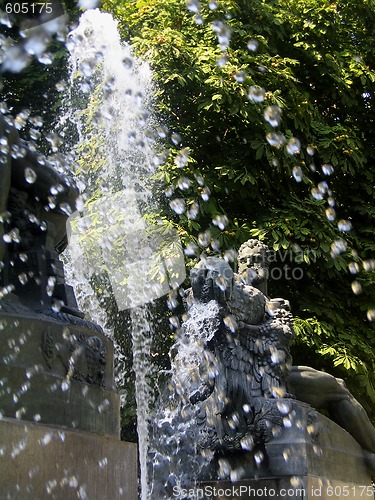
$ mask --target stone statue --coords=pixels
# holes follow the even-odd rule
[[[207,389],[193,395],[192,402],[200,405],[199,413],[202,429],[210,420],[216,430],[210,433],[211,443],[204,442],[201,446],[210,446],[220,450],[230,450],[241,449],[241,443],[249,435],[260,443],[269,440],[280,422],[279,403],[284,398],[295,398],[310,405],[314,408],[325,410],[331,419],[352,435],[363,449],[366,463],[371,471],[375,472],[375,430],[363,408],[347,389],[343,381],[323,372],[304,366],[293,366],[288,346],[293,338],[292,319],[287,301],[280,299],[268,299],[267,294],[268,265],[267,260],[268,247],[256,240],[249,240],[240,247],[238,257],[238,274],[233,274],[228,264],[220,259],[208,258],[193,270],[191,275],[192,287],[189,302],[216,300],[220,303],[220,325],[207,347],[213,351],[219,364],[218,373],[207,398]],[[226,404],[214,404],[216,420],[207,416],[207,410],[210,406],[209,397],[214,394],[217,386],[221,387],[218,399],[222,399]],[[266,422],[261,421],[267,412]]]
[[[327,373],[304,366],[291,366],[288,373],[286,382],[288,391],[294,395],[298,400],[305,402],[318,409],[326,410],[330,418],[351,434],[362,447],[370,452],[375,453],[375,429],[371,423],[364,409],[348,390],[343,380],[338,379]],[[238,272],[243,280],[251,284],[266,294],[268,271],[267,259],[268,247],[257,240],[249,240],[240,247],[238,258]]]
[[[58,257],[67,245],[66,219],[75,210],[78,190],[73,180],[64,171],[63,165],[55,166],[33,146],[20,138],[10,116],[0,114],[0,319],[3,352],[0,362],[0,378],[7,381],[5,395],[2,399],[2,412],[4,416],[13,418],[22,415],[22,419],[34,421],[36,414],[41,423],[61,425],[72,428],[108,434],[119,434],[119,421],[113,419],[111,413],[100,408],[119,408],[119,397],[115,390],[113,368],[113,347],[100,326],[85,319],[83,314],[78,308],[73,288],[65,283],[63,264]],[[27,391],[23,395],[21,387],[34,374],[39,376],[34,377]],[[103,414],[97,418],[98,407]]]
[[[289,346],[293,337],[292,320],[288,302],[282,299],[269,300],[264,292],[251,284],[253,280],[266,290],[266,275],[262,266],[267,247],[259,243],[253,247],[246,246],[244,252],[239,255],[239,274],[234,274],[228,263],[221,259],[208,257],[192,270],[189,303],[217,301],[220,306],[216,331],[206,347],[216,357],[217,373],[214,381],[201,387],[191,395],[190,402],[197,405],[198,411],[197,419],[201,428],[200,434],[205,437],[200,445],[222,451],[243,450],[243,443],[250,436],[258,442],[271,439],[273,427],[281,425],[282,417],[277,407],[278,399],[286,395],[286,379],[291,361]],[[257,264],[254,268],[248,265],[255,252]]]
[[[1,278],[4,296],[12,292],[22,304],[35,310],[51,308],[54,303],[61,310],[79,316],[83,316],[78,310],[72,289],[65,284],[62,264],[57,256],[65,249],[67,243],[66,222],[68,217],[75,209],[75,202],[78,195],[78,189],[70,178],[56,171],[44,156],[33,150],[20,138],[16,129],[7,117],[0,115],[0,134],[2,141],[0,164],[0,259],[2,263]]]

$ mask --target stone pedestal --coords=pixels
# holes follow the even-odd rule
[[[118,438],[120,434],[119,415],[119,396],[115,388],[113,372],[113,343],[105,336],[100,328],[92,323],[67,314],[57,313],[52,317],[42,314],[37,314],[27,309],[23,310],[19,303],[7,304],[8,312],[0,312],[0,336],[1,344],[0,369],[0,411],[4,416],[95,433]],[[9,312],[10,308],[16,309],[13,313]]]
[[[100,327],[76,316],[50,310],[46,312],[35,312],[16,301],[0,302],[0,338],[2,347],[0,357],[0,499],[37,500],[47,498],[66,499],[113,500],[119,499],[134,500],[138,499],[137,460],[137,448],[135,444],[120,441],[120,414],[119,395],[115,388],[113,370],[113,348],[111,340],[104,335]]]
[[[251,498],[264,499],[285,498],[303,500],[327,499],[331,498],[356,500],[365,498],[373,500],[374,496],[370,475],[366,468],[362,450],[358,443],[343,429],[326,417],[320,414],[308,405],[294,400],[285,400],[285,406],[289,405],[282,429],[274,428],[275,437],[263,445],[255,448],[252,452],[227,454],[224,458],[227,468],[238,481],[234,482],[229,480],[214,481],[214,475],[218,473],[218,464],[221,457],[217,457],[217,466],[215,471],[215,460],[210,470],[205,471],[201,481],[197,487],[201,489],[197,498],[233,499],[238,497],[246,499]]]
[[[74,500],[80,499],[95,500],[137,500],[137,444],[124,442],[117,439],[44,425],[4,418],[0,425],[0,499],[37,500],[43,499]]]

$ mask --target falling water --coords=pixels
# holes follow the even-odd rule
[[[214,453],[205,448],[207,436],[203,428],[198,426],[199,406],[192,401],[209,390],[213,393],[209,402],[205,400],[204,411],[208,418],[218,414],[224,401],[224,393],[219,383],[214,384],[219,369],[218,360],[208,346],[220,324],[219,304],[213,300],[208,303],[192,302],[188,316],[176,337],[176,341],[170,352],[171,360],[171,368],[168,374],[168,390],[161,391],[163,395],[155,412],[154,425],[150,447],[150,477],[152,477],[152,497],[165,500],[176,496],[175,491],[185,488],[192,488],[202,469],[208,466]]]
[[[135,60],[129,46],[121,43],[116,23],[110,15],[94,10],[90,10],[81,16],[79,26],[69,34],[67,45],[70,52],[71,77],[66,100],[73,104],[62,119],[60,125],[67,140],[72,132],[77,131],[79,140],[74,147],[78,167],[76,172],[81,188],[80,213],[74,214],[71,221],[73,229],[70,247],[71,274],[75,275],[74,284],[79,300],[90,297],[90,303],[84,303],[84,310],[97,319],[98,301],[89,284],[90,274],[95,273],[98,279],[106,273],[118,310],[130,309],[132,322],[133,366],[136,377],[137,426],[138,430],[142,499],[149,498],[146,465],[148,442],[148,410],[151,396],[148,379],[151,372],[150,351],[152,327],[145,304],[163,292],[151,283],[146,286],[143,277],[147,276],[153,252],[142,215],[152,203],[150,193],[146,185],[156,165],[154,149],[156,135],[152,131],[147,107],[151,86],[151,72],[146,64],[141,64]]]

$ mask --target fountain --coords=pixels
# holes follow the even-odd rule
[[[69,95],[70,102],[84,102],[84,106],[66,114],[59,125],[67,147],[75,148],[78,160],[79,191],[66,164],[52,163],[20,139],[9,116],[1,117],[0,128],[3,137],[1,231],[2,289],[0,325],[5,348],[1,366],[4,443],[0,453],[5,469],[10,460],[16,465],[2,483],[7,494],[42,498],[46,495],[85,498],[136,498],[136,446],[119,441],[119,398],[113,378],[113,347],[107,331],[84,317],[99,318],[85,303],[91,273],[106,273],[118,310],[131,309],[134,363],[138,412],[139,454],[142,498],[193,498],[198,488],[228,488],[232,484],[263,491],[287,489],[316,491],[328,482],[339,491],[351,491],[353,499],[369,493],[370,477],[363,460],[373,469],[374,431],[364,411],[341,383],[329,375],[304,367],[292,367],[289,348],[293,333],[291,315],[286,300],[267,298],[266,271],[262,266],[267,250],[260,242],[249,242],[240,249],[239,271],[236,275],[225,260],[205,257],[191,275],[192,288],[186,295],[187,314],[171,354],[170,378],[152,417],[148,409],[152,396],[149,381],[153,366],[149,363],[152,326],[146,304],[180,285],[186,276],[178,235],[170,229],[145,223],[143,216],[152,200],[145,182],[165,158],[166,152],[155,152],[165,131],[154,126],[147,110],[148,68],[143,67],[147,79],[140,79],[130,49],[121,45],[112,17],[94,11],[82,16],[81,23],[67,38],[73,69]],[[65,250],[68,231],[71,235],[69,276],[79,275],[75,291],[86,307],[78,306],[73,289],[66,284],[59,254]],[[348,434],[308,405],[327,408],[330,417],[350,432]],[[69,128],[74,124],[81,139],[78,145],[69,144]],[[85,165],[85,152],[95,158],[94,171]],[[68,215],[73,229],[65,230]],[[90,290],[96,309],[99,301]],[[97,137],[104,138],[101,144],[94,143]]]
[[[177,232],[160,223],[147,224],[142,215],[152,202],[146,181],[166,155],[154,144],[164,132],[153,127],[147,106],[151,74],[147,65],[138,63],[132,56],[130,48],[120,42],[116,23],[110,15],[90,10],[81,16],[80,24],[69,33],[66,44],[70,52],[71,79],[66,91],[67,112],[61,117],[58,127],[65,151],[73,150],[74,154],[67,154],[70,164],[59,159],[57,165],[50,162],[18,137],[10,115],[4,118],[4,137],[8,138],[2,212],[8,218],[1,227],[4,243],[1,249],[4,259],[2,308],[4,313],[17,312],[18,301],[21,313],[31,314],[27,307],[32,308],[39,324],[47,317],[68,324],[70,328],[45,328],[42,332],[30,333],[39,356],[34,359],[32,349],[25,361],[26,390],[22,389],[23,375],[19,376],[14,387],[4,378],[7,399],[4,412],[5,417],[28,419],[42,424],[55,425],[117,438],[119,433],[119,396],[116,392],[113,374],[113,349],[104,313],[98,313],[100,305],[89,284],[91,276],[107,274],[109,284],[108,297],[115,301],[118,311],[129,309],[132,323],[133,363],[136,379],[137,417],[142,498],[148,498],[148,488],[146,460],[148,443],[148,407],[153,402],[148,379],[151,373],[150,353],[152,326],[146,304],[176,287],[185,279],[185,264]],[[107,493],[112,497],[134,495],[135,447],[127,443],[119,471],[114,471],[110,452],[97,462],[109,475],[111,470],[119,478]],[[9,351],[4,358],[4,364],[24,358],[11,353],[19,348],[10,321],[5,318],[4,323],[9,336]],[[35,360],[43,360],[53,375],[61,378],[51,383],[54,398],[43,398],[44,369]],[[85,493],[96,484],[87,486],[78,468],[74,485]],[[63,266],[58,257],[66,248],[68,238],[71,244],[62,256],[69,279],[75,286],[75,292],[65,283]],[[98,149],[91,145],[97,137],[104,138]],[[55,489],[68,483],[54,478]],[[110,444],[115,453],[126,444]],[[31,236],[24,232],[30,221],[36,226],[30,228]],[[94,165],[87,165],[87,153],[91,153]],[[75,293],[82,310],[92,321],[87,321],[77,304]],[[131,465],[126,473],[122,472],[128,460]],[[12,477],[9,484],[15,485],[20,482]],[[76,183],[69,177],[75,169]],[[25,199],[24,206],[19,206],[18,198]],[[15,160],[14,149],[22,150]],[[78,382],[85,384],[80,395]],[[35,494],[40,490],[30,482]],[[125,375],[117,368],[120,379]],[[24,248],[27,235],[29,248]],[[75,144],[72,136],[80,138]]]
[[[374,473],[375,443],[375,430],[363,408],[348,391],[343,382],[326,373],[303,366],[292,366],[289,348],[293,335],[292,319],[288,302],[281,298],[271,299],[266,296],[268,271],[267,259],[268,247],[256,240],[249,240],[240,247],[238,259],[238,274],[234,273],[226,260],[210,257],[203,259],[191,273],[191,289],[187,295],[188,317],[182,325],[180,337],[172,350],[172,366],[169,383],[162,396],[157,415],[154,448],[151,457],[153,461],[154,490],[158,498],[211,496],[215,498],[232,498],[236,490],[244,498],[252,498],[250,491],[257,491],[258,497],[271,498],[287,490],[290,498],[318,498],[325,491],[350,491],[350,498],[373,497],[371,477]],[[319,413],[316,409],[325,409],[327,417]]]
[[[47,494],[88,498],[96,494],[118,498],[126,494],[126,498],[136,498],[137,492],[136,480],[137,470],[136,446],[120,441],[119,396],[115,388],[113,372],[113,347],[100,326],[87,320],[78,308],[72,288],[65,283],[64,270],[58,255],[66,247],[66,219],[74,207],[78,192],[73,180],[63,173],[59,172],[39,153],[31,149],[19,137],[7,115],[1,117],[2,141],[3,148],[1,182],[4,207],[1,231],[5,243],[2,247],[2,292],[0,318],[3,346],[0,367],[2,386],[1,402],[2,452],[1,456],[2,466],[2,491],[7,497],[42,498]],[[100,471],[98,479],[93,482],[91,470]],[[106,481],[107,474],[113,475],[113,482]],[[128,465],[119,457],[127,457]]]

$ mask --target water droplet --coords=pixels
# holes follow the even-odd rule
[[[191,185],[191,181],[186,177],[182,177],[178,179],[177,184],[178,186],[181,190],[185,190],[189,189],[190,185]]]
[[[39,440],[40,444],[44,446],[49,444],[52,440],[53,434],[51,433],[47,433]]]
[[[216,215],[212,221],[213,225],[217,226],[219,229],[224,230],[227,225],[229,221],[228,217],[225,215]]]
[[[101,460],[99,460],[98,464],[100,468],[103,468],[107,466],[108,464],[108,460],[106,457]]]
[[[175,159],[175,163],[179,168],[183,168],[186,164],[188,160],[189,156],[189,153],[187,149],[185,148],[186,149],[182,149],[176,157]]]
[[[210,241],[210,234],[207,232],[203,233],[200,233],[198,236],[198,242],[200,246],[205,247],[209,245]]]
[[[216,65],[221,68],[225,66],[228,63],[229,59],[227,55],[225,54],[224,54],[217,60]]]
[[[328,185],[326,181],[321,181],[323,182],[318,183],[317,188],[322,194],[328,193],[329,189]]]
[[[23,437],[19,442],[14,445],[11,454],[11,458],[13,459],[21,453],[26,447],[27,441],[27,437]]]
[[[267,141],[271,146],[279,148],[283,145],[285,141],[285,137],[283,134],[279,133],[271,132],[272,133],[267,133],[266,138]]]
[[[375,309],[369,309],[367,312],[367,319],[372,322],[373,321],[375,321]]]
[[[313,444],[313,449],[314,453],[318,456],[322,456],[323,455],[323,451],[321,447],[315,444],[314,446]]]
[[[133,59],[129,57],[125,57],[122,61],[123,64],[126,69],[131,69],[133,65]]]
[[[257,86],[251,86],[248,92],[248,96],[249,100],[256,102],[263,102],[265,97],[265,89],[261,87]]]
[[[349,232],[352,228],[352,223],[348,220],[340,220],[338,223],[338,229],[342,232]]]
[[[238,468],[231,471],[230,474],[230,479],[232,482],[236,482],[238,481],[244,476],[245,472],[244,468],[242,467],[238,467]]]
[[[198,248],[196,244],[192,243],[188,243],[185,249],[184,248],[184,253],[188,256],[196,256],[198,251]]]
[[[291,452],[289,448],[288,448],[283,451],[283,457],[286,462],[289,460]]]
[[[276,404],[278,409],[281,414],[285,415],[289,415],[291,412],[292,408],[290,402],[281,399],[279,400],[278,400]]]
[[[203,17],[200,15],[196,15],[194,18],[195,23],[198,25],[202,25],[204,21]]]
[[[28,281],[28,277],[26,273],[22,273],[18,275],[18,279],[20,283],[25,285]]]
[[[295,476],[294,476],[290,479],[290,483],[293,488],[302,488],[303,486],[303,482],[299,477]]]
[[[247,46],[248,50],[253,52],[257,50],[259,44],[257,40],[253,39],[251,39],[247,44]]]
[[[193,203],[187,212],[187,217],[190,219],[196,219],[199,213],[199,205],[197,202],[193,202]]]
[[[218,460],[219,464],[219,472],[218,472],[220,480],[221,479],[225,479],[229,477],[230,475],[231,469],[232,469],[230,464],[228,460],[224,459],[220,459]]]
[[[328,220],[331,221],[335,220],[336,216],[336,213],[334,209],[330,207],[331,208],[327,208],[325,212]]]
[[[290,418],[286,417],[284,417],[283,420],[283,426],[286,428],[291,428],[292,426],[292,420]]]
[[[17,419],[21,419],[22,417],[26,412],[26,408],[23,407],[21,408],[20,409],[16,411],[16,417]]]
[[[41,116],[33,116],[35,117],[31,117],[29,121],[30,121],[31,125],[32,125],[37,128],[38,128],[42,127],[43,123],[43,120]]]
[[[37,175],[33,169],[29,167],[26,167],[24,173],[26,182],[30,184],[36,183],[35,182],[37,178]]]
[[[346,241],[342,239],[337,239],[339,240],[335,240],[331,245],[331,256],[334,257],[335,257],[342,253],[346,251],[347,247],[347,243]]]
[[[238,326],[235,317],[232,315],[228,315],[230,316],[226,316],[223,321],[225,326],[233,333],[237,331]]]
[[[322,200],[324,197],[320,190],[317,188],[315,187],[311,189],[311,193],[314,199],[318,200]]]
[[[375,269],[375,259],[368,259],[363,262],[363,267],[366,272],[367,270],[367,272]]]
[[[217,20],[215,20],[211,25],[211,26],[213,30],[217,35],[219,45],[221,50],[224,51],[228,48],[230,42],[231,34],[231,28],[226,24],[221,21]]]
[[[332,165],[328,164],[323,164],[322,167],[322,172],[326,175],[331,175],[334,171],[334,169]]]
[[[11,28],[13,25],[7,13],[2,11],[0,11],[0,24],[2,24],[8,28]]]
[[[280,123],[281,119],[281,110],[279,106],[267,106],[264,112],[264,117],[267,122],[273,127],[277,127]]]
[[[54,56],[53,54],[49,52],[45,52],[38,57],[38,61],[43,64],[47,65],[52,64],[53,60],[54,60]]]
[[[188,10],[196,14],[200,12],[201,6],[200,2],[197,0],[187,0],[186,2],[186,6]]]
[[[181,143],[181,137],[178,133],[174,132],[171,135],[171,142],[172,140],[173,144],[178,145]]]
[[[62,92],[65,91],[66,87],[67,86],[65,81],[62,80],[62,81],[56,83],[55,87],[58,92]]]
[[[348,265],[349,272],[352,274],[356,274],[360,271],[360,267],[358,263],[354,262],[350,262]]]
[[[40,414],[36,414],[33,416],[33,420],[36,422],[39,422],[41,420],[41,416]]]
[[[247,76],[247,74],[246,72],[241,70],[242,71],[238,71],[234,76],[234,79],[238,82],[244,82]]]
[[[98,7],[100,2],[100,0],[79,0],[78,2],[78,6],[84,10],[94,9]]]
[[[241,439],[240,444],[241,444],[241,448],[245,450],[250,451],[253,449],[254,445],[254,441],[252,437],[252,436],[248,435],[250,436],[245,436],[245,437]]]
[[[180,324],[179,319],[177,316],[173,316],[169,318],[170,325],[174,328],[179,328]]]
[[[288,142],[286,146],[286,150],[288,154],[293,155],[300,153],[301,145],[301,144],[298,138],[292,137]]]
[[[67,203],[65,202],[63,202],[59,204],[58,208],[64,213],[69,216],[72,214],[72,210],[71,206]]]
[[[57,485],[57,481],[53,479],[54,480],[49,480],[46,484],[46,490],[48,494],[51,494],[54,489],[55,489]]]
[[[202,188],[201,193],[201,197],[203,201],[208,201],[209,199],[210,193],[211,195],[210,189],[206,186]]]
[[[254,455],[254,459],[257,466],[260,466],[264,459],[264,455],[262,451],[258,450]]]
[[[295,178],[296,182],[301,182],[303,178],[303,172],[301,167],[299,166],[295,166],[293,169],[293,177]]]
[[[218,3],[215,1],[209,1],[208,6],[210,10],[216,10],[218,7]]]
[[[356,280],[352,282],[351,286],[353,293],[357,295],[361,293],[362,291],[362,287],[360,283]]]
[[[181,198],[176,198],[172,200],[171,200],[169,204],[171,208],[175,213],[179,214],[183,214],[185,211],[185,200]]]
[[[308,146],[306,149],[307,153],[309,156],[313,156],[315,154],[315,150],[312,146]]]
[[[61,390],[65,392],[69,390],[70,386],[70,382],[68,380],[64,380],[61,384]]]

